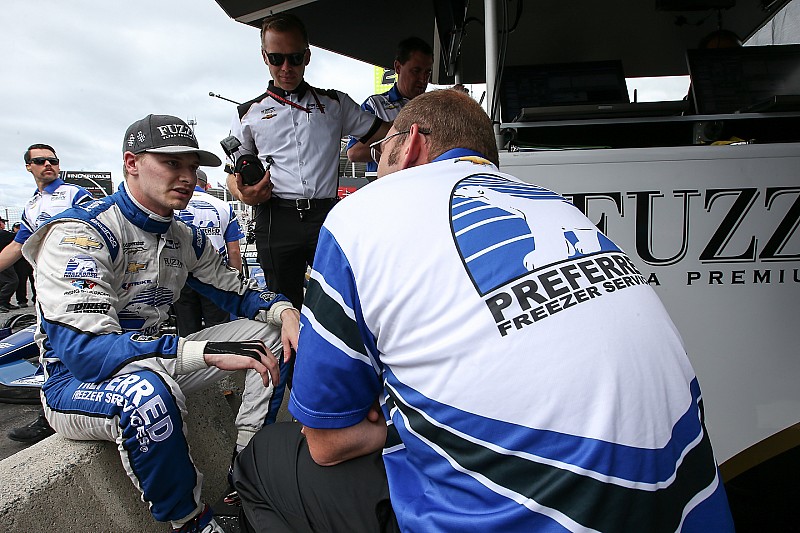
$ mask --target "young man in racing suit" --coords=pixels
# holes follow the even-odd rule
[[[199,497],[203,476],[196,469],[189,454],[185,433],[185,394],[222,378],[230,370],[248,369],[242,407],[237,415],[238,443],[245,444],[263,423],[272,389],[278,381],[278,361],[271,351],[288,359],[298,340],[299,314],[285,298],[241,279],[223,261],[202,232],[173,217],[173,210],[185,208],[194,190],[198,165],[218,166],[222,163],[214,154],[199,149],[192,130],[179,118],[163,115],[150,115],[130,126],[123,142],[125,184],[113,196],[64,211],[32,235],[22,252],[38,271],[39,326],[36,336],[46,380],[42,388],[43,405],[49,423],[64,437],[80,440],[110,440],[118,445],[124,467],[157,520],[171,522],[174,531],[222,532]],[[159,334],[170,307],[186,281],[196,290],[230,312],[249,318],[209,328],[185,338]]]

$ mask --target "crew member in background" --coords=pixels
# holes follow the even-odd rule
[[[174,210],[184,210],[193,194],[198,166],[221,166],[216,155],[199,149],[194,133],[182,119],[166,115],[149,115],[128,127],[122,146],[125,182],[114,195],[68,210],[42,226],[24,245],[24,254],[37,271],[39,319],[36,338],[46,379],[42,387],[42,400],[48,421],[64,437],[76,440],[107,440],[117,444],[124,467],[157,521],[170,521],[174,532],[223,533],[201,498],[202,476],[192,463],[186,438],[186,394],[220,380],[229,371],[247,369],[245,390],[236,420],[237,442],[244,445],[263,424],[271,389],[278,381],[278,351],[287,359],[297,344],[299,313],[285,297],[243,280],[221,261],[218,252],[198,229],[174,219]],[[186,337],[161,333],[168,311],[187,279],[194,289],[243,319],[211,327]]]
[[[10,301],[11,296],[16,292],[18,285],[18,275],[13,265],[0,270],[0,312],[4,313],[13,310],[19,309],[19,306],[12,304]],[[14,234],[6,229],[6,219],[0,217],[0,253],[12,243],[14,239]]]
[[[50,218],[73,206],[92,200],[91,194],[80,186],[67,183],[59,178],[60,161],[52,147],[46,144],[33,144],[23,153],[27,171],[31,173],[35,181],[37,188],[33,196],[24,208],[21,229],[16,233],[14,241],[0,253],[0,269],[13,265],[22,257],[22,246],[39,227]],[[36,419],[24,426],[12,429],[8,434],[9,439],[27,443],[35,443],[53,434],[53,430],[48,423],[42,410]]]
[[[36,298],[36,292],[33,273],[33,269],[29,263],[22,256],[14,265],[19,281],[16,293],[17,305],[21,308],[26,308],[28,305],[27,287],[30,282],[32,296],[32,301],[35,302]],[[21,222],[15,222],[12,226],[12,231],[14,234],[18,233],[21,227]]]
[[[733,532],[732,518],[704,421],[702,394],[680,336],[656,294],[628,256],[564,197],[500,171],[491,120],[477,102],[457,90],[438,90],[417,97],[396,116],[390,135],[375,144],[378,180],[336,207],[325,220],[304,307],[290,411],[302,425],[289,422],[264,427],[238,456],[234,476],[248,521],[263,531],[386,531],[393,525],[388,510],[393,509],[401,532],[642,531]],[[425,191],[408,203],[407,191]],[[352,220],[369,221],[368,231]]]
[[[222,261],[238,273],[243,269],[239,241],[244,235],[231,205],[206,192],[209,188],[207,176],[203,170],[197,169],[197,184],[192,197],[185,209],[175,212],[179,219],[200,229],[220,255]],[[203,328],[230,321],[230,313],[220,308],[206,297],[196,292],[187,283],[182,290],[179,299],[173,305],[179,335],[184,336],[198,331]]]
[[[265,93],[238,107],[230,132],[243,144],[237,155],[256,153],[263,162],[269,155],[275,160],[263,179],[251,186],[242,184],[241,176],[230,174],[227,181],[229,190],[246,204],[255,206],[255,237],[259,260],[268,286],[288,297],[296,308],[301,308],[307,266],[312,264],[320,227],[328,212],[338,200],[339,158],[342,136],[352,135],[367,144],[384,136],[390,125],[364,111],[345,93],[335,90],[324,90],[312,87],[303,78],[311,57],[306,29],[301,20],[286,12],[265,17],[261,31],[262,56],[272,78]]]
[[[390,91],[369,96],[360,107],[387,122],[392,122],[403,107],[413,98],[426,92],[431,77],[433,65],[433,50],[428,43],[417,37],[409,37],[398,44],[393,66],[396,74],[396,80]],[[377,162],[372,160],[368,146],[352,136],[347,146],[347,154],[350,161],[367,163],[366,170],[368,179],[374,179],[377,171]]]

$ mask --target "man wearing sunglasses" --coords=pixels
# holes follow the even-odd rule
[[[396,76],[396,81],[389,91],[371,96],[364,101],[361,108],[388,122],[392,122],[402,108],[412,99],[426,92],[431,77],[433,65],[433,52],[431,46],[423,40],[417,37],[409,37],[398,44],[393,66]],[[371,180],[376,176],[377,168],[377,162],[371,158],[368,146],[352,136],[347,146],[347,154],[350,161],[361,162],[366,162],[367,178]]]
[[[35,230],[46,220],[70,207],[92,199],[91,194],[80,186],[66,183],[59,178],[60,162],[53,148],[45,144],[33,144],[24,152],[24,160],[27,171],[31,173],[35,181],[37,188],[33,196],[24,209],[21,228],[16,234],[14,242],[5,248],[0,254],[0,271],[12,265],[22,256],[21,247]]]
[[[339,158],[342,136],[352,135],[366,145],[384,136],[390,125],[364,111],[346,94],[339,91],[314,88],[304,80],[305,70],[311,59],[308,36],[303,22],[292,14],[280,13],[264,18],[261,31],[262,56],[272,78],[265,93],[240,106],[230,132],[243,143],[235,157],[255,153],[265,164],[269,155],[273,161],[264,178],[254,185],[245,185],[239,175],[233,175],[233,160],[229,163],[228,188],[246,204],[255,206],[255,233],[258,255],[265,274],[267,285],[287,296],[299,310],[302,304],[306,269],[313,261],[319,230],[328,212],[338,200]]]
[[[22,246],[37,229],[50,218],[73,206],[92,200],[91,194],[80,186],[69,184],[59,178],[60,162],[53,147],[39,143],[28,147],[24,154],[26,169],[33,176],[37,188],[33,196],[24,208],[20,230],[16,233],[14,241],[0,252],[0,270],[16,263],[22,256]],[[53,430],[48,423],[42,410],[36,419],[24,426],[12,429],[8,434],[9,438],[18,442],[35,443],[53,434]],[[17,305],[9,304],[10,309],[18,308]]]

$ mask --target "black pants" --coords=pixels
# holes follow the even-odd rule
[[[172,304],[175,313],[178,335],[185,336],[198,331],[204,328],[228,322],[231,314],[220,308],[210,300],[197,292],[186,284],[181,291],[179,299]]]
[[[10,303],[11,296],[15,294],[18,284],[18,276],[13,266],[1,271],[0,272],[0,305],[6,305]]]
[[[28,300],[27,293],[27,288],[28,282],[30,282],[33,298],[35,301],[36,295],[33,272],[32,266],[23,258],[18,260],[18,261],[13,265],[18,277],[18,284],[16,292],[17,304],[27,304]]]
[[[266,426],[256,434],[247,447],[238,455],[234,470],[234,485],[241,497],[245,520],[240,518],[240,528],[243,532],[298,533],[324,532],[329,533],[393,533],[399,531],[391,506],[385,472],[380,451],[327,468],[319,466],[311,459],[305,437],[300,433],[301,425],[292,421]]]
[[[279,206],[273,201],[257,206],[255,218],[255,237],[259,261],[264,271],[267,287],[271,290],[285,295],[296,308],[300,309],[303,301],[305,276],[308,265],[312,266],[320,229],[330,208],[303,210],[302,217],[296,208]]]

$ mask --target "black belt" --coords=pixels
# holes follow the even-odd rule
[[[319,209],[329,209],[338,202],[339,198],[311,198],[285,199],[273,196],[270,201],[279,207],[285,207],[294,208],[300,211]]]

